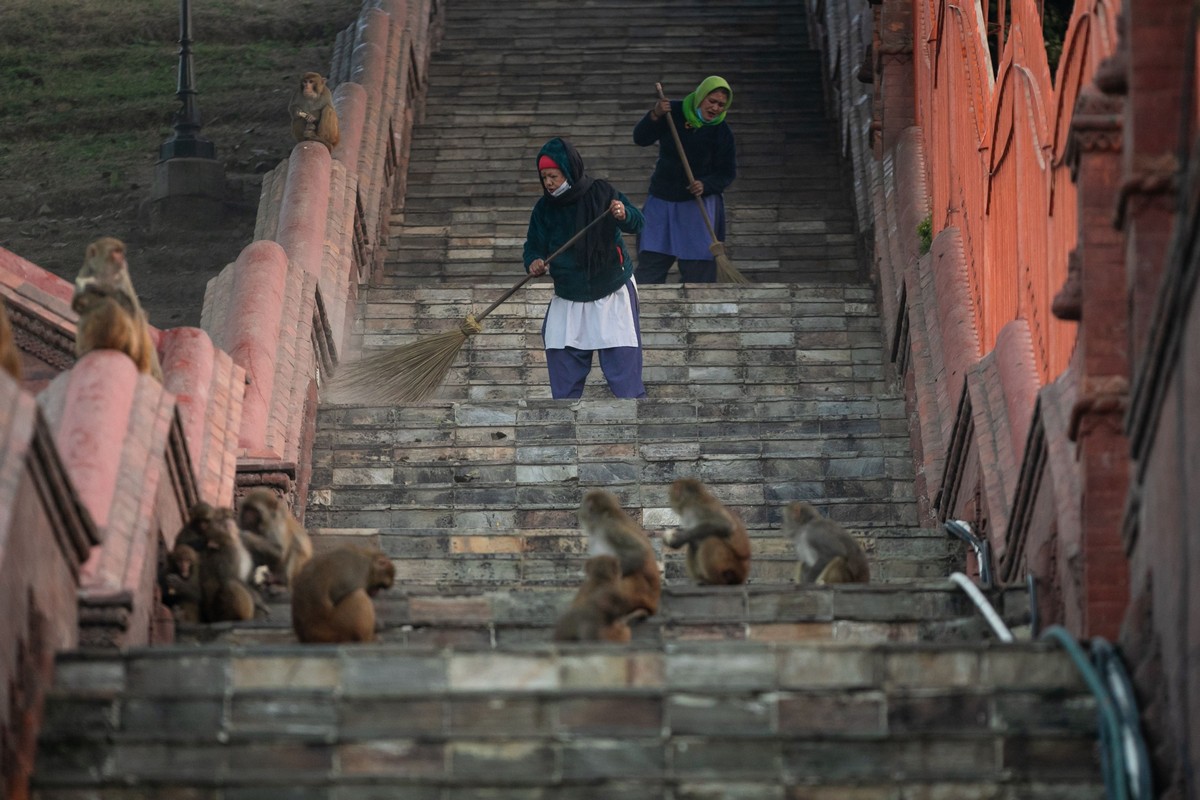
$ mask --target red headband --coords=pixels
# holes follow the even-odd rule
[[[554,169],[562,171],[558,164],[548,155],[543,154],[539,157],[538,164],[538,168],[539,172],[545,169]]]

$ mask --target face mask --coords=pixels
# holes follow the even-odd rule
[[[551,193],[551,196],[556,197],[561,195],[570,189],[570,182],[564,181],[555,191]]]

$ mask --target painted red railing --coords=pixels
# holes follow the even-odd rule
[[[1075,324],[1058,321],[1050,311],[1052,300],[1066,278],[1068,256],[1075,244],[1077,227],[1075,190],[1064,161],[1069,123],[1080,88],[1115,46],[1118,5],[1104,0],[1077,1],[1055,74],[1051,75],[1042,34],[1041,15],[1035,0],[1011,0],[1010,21],[995,71],[988,48],[987,4],[969,0],[916,0],[914,55],[918,123],[925,137],[934,236],[946,226],[960,227],[967,261],[973,314],[985,352],[992,350],[1002,327],[1015,319],[1026,320],[1032,333],[1038,376],[1045,383],[1065,370],[1075,344]]]

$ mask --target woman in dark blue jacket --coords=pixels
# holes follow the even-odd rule
[[[645,224],[641,212],[607,181],[587,177],[581,156],[569,141],[554,137],[542,147],[537,156],[537,169],[544,193],[532,210],[524,250],[526,271],[537,276],[549,272],[554,284],[554,294],[548,307],[542,329],[552,396],[557,399],[580,397],[592,365],[593,352],[598,352],[601,369],[614,396],[628,398],[646,397],[642,376],[642,357],[636,284],[633,279],[633,261],[625,246],[621,233],[639,233]],[[547,264],[545,259],[598,216],[605,219],[586,232],[577,243]]]
[[[719,241],[723,241],[725,224],[723,192],[736,178],[736,153],[733,133],[724,119],[732,101],[732,89],[722,77],[710,76],[681,101],[660,100],[636,125],[633,132],[634,143],[644,147],[659,142],[659,152],[644,209],[645,229],[639,240],[637,279],[641,284],[664,283],[672,264],[678,259],[682,282],[715,282],[717,277],[716,263],[710,249],[711,239],[695,199],[702,198]],[[695,180],[690,183],[666,120],[667,113],[673,119]]]

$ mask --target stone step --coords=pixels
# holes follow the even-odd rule
[[[739,398],[834,397],[847,394],[878,397],[899,407],[897,387],[884,385],[883,353],[872,291],[847,284],[726,286],[671,285],[645,286],[639,291],[647,389],[650,397],[731,401]],[[435,398],[445,400],[511,400],[547,398],[549,394],[540,329],[551,290],[545,282],[527,285],[482,320],[483,331],[466,339]],[[417,344],[436,334],[456,329],[468,315],[481,313],[522,276],[523,272],[511,274],[512,283],[491,282],[470,287],[408,289],[391,283],[370,290],[373,301],[361,310],[354,344],[366,352]],[[473,252],[474,261],[462,267],[464,274],[479,270],[478,264],[500,265],[494,249],[484,246]],[[608,395],[606,390],[584,395],[589,398]],[[591,382],[602,390],[601,375]]]
[[[633,625],[634,639],[639,642],[702,641],[843,641],[870,642],[959,640],[967,629],[975,641],[992,637],[985,622],[959,588],[944,580],[909,581],[904,585],[798,586],[792,583],[761,584],[733,587],[699,587],[684,582],[664,585],[659,613]],[[533,586],[427,585],[401,578],[394,589],[376,595],[377,632],[382,642],[414,644],[503,647],[514,644],[550,643],[554,624],[574,596],[574,587]],[[249,622],[177,626],[177,641],[194,643],[217,641],[241,645],[295,642],[290,626],[290,605],[286,591],[274,591],[265,597],[266,613]],[[990,601],[1007,626],[1020,637],[1029,622],[1028,596],[1023,588],[988,591]]]
[[[419,529],[371,528],[338,529],[318,528],[312,532],[318,550],[345,543],[369,544],[388,553],[397,569],[397,581],[404,586],[451,586],[466,585],[517,588],[555,586],[566,588],[578,585],[587,556],[587,543],[575,527],[563,529],[472,528],[470,514],[455,514],[464,524],[454,527]],[[962,558],[962,544],[938,532],[920,529],[854,531],[871,564],[873,584],[904,583],[945,577]],[[797,560],[792,542],[776,532],[751,530],[752,565],[748,584],[792,583]],[[686,586],[689,582],[682,553],[664,547],[656,531],[651,531],[651,543],[667,585]],[[538,518],[544,526],[555,516],[574,525],[574,507],[554,512],[542,512]],[[503,516],[493,508],[474,516]]]
[[[127,798],[157,796],[284,797],[545,797],[595,798],[640,797],[894,797],[900,786],[911,796],[1083,799],[1099,796],[1094,702],[1066,654],[1043,644],[987,645],[708,642],[636,643],[627,647],[534,645],[504,649],[436,648],[386,644],[338,647],[186,645],[140,650],[59,655],[39,746],[34,788],[37,798]]]
[[[962,636],[964,628],[971,628],[976,639],[985,638],[984,623],[961,590],[944,580],[896,586],[868,585],[801,587],[791,583],[725,587],[700,587],[683,584],[665,585],[658,613],[632,627],[636,643],[662,644],[681,641],[762,641],[787,642],[818,641],[869,642],[935,641]],[[398,577],[397,587],[374,598],[381,642],[442,647],[499,647],[552,642],[554,625],[574,596],[574,588],[530,587],[487,589],[476,581],[467,586],[423,586],[411,577]],[[176,626],[177,643],[222,643],[242,646],[294,643],[288,595],[283,591],[267,598],[268,615],[249,622]],[[1023,588],[992,592],[990,598],[1007,625],[1016,631],[1029,622],[1028,596]]]
[[[721,500],[739,513],[752,530],[778,529],[782,506],[801,498],[821,505],[825,514],[853,529],[916,524],[906,420],[900,402],[861,398],[713,402],[585,399],[569,403],[551,400],[507,402],[433,403],[420,408],[322,407],[314,446],[309,525],[321,527],[440,528],[457,516],[463,526],[482,528],[574,528],[574,514],[585,490],[599,486],[611,489],[633,517],[652,530],[676,525],[666,496],[671,482],[682,476],[706,481]],[[336,520],[332,514],[366,512],[370,522]]]

